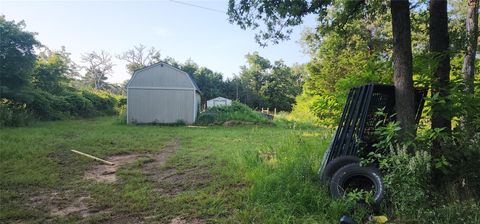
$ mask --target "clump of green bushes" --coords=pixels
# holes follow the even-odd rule
[[[213,107],[204,112],[200,113],[196,123],[200,125],[208,125],[231,124],[233,125],[238,124],[268,124],[272,123],[269,119],[260,113],[253,110],[246,105],[236,101],[233,101],[231,105],[225,106],[219,106]]]
[[[95,90],[65,91],[60,94],[54,94],[44,91],[36,89],[22,92],[22,95],[15,98],[15,100],[9,99],[2,99],[0,102],[0,127],[12,127],[25,126],[36,120],[60,120],[78,117],[88,117],[108,115],[112,115],[118,113],[118,109],[120,97],[104,91]]]
[[[376,133],[381,140],[374,146],[378,148],[378,152],[373,152],[363,161],[368,163],[376,161],[382,171],[386,193],[382,211],[387,213],[390,218],[401,223],[414,221],[420,223],[480,223],[480,205],[478,201],[480,194],[480,178],[478,174],[480,154],[480,149],[477,144],[470,145],[454,136],[448,139],[440,129],[427,129],[421,126],[418,134],[413,141],[405,141],[399,138],[400,127],[398,122],[392,122],[383,127],[378,127]],[[432,158],[430,151],[433,139],[442,139],[451,150],[439,159]],[[433,181],[432,177],[435,169],[441,173],[440,181]],[[474,137],[471,142],[477,142],[480,140]]]

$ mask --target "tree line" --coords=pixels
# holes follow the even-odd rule
[[[0,67],[1,126],[14,126],[23,125],[34,119],[49,120],[55,120],[78,116],[85,117],[106,114],[112,114],[125,104],[125,97],[127,80],[121,84],[113,84],[106,81],[113,75],[115,65],[112,59],[117,58],[126,62],[126,69],[132,76],[135,70],[163,61],[188,73],[194,80],[202,92],[202,101],[221,96],[242,102],[253,108],[268,107],[290,112],[296,96],[301,92],[303,82],[303,71],[300,66],[289,67],[282,61],[271,62],[267,59],[262,57],[256,52],[246,55],[247,65],[241,67],[238,75],[225,79],[223,75],[208,68],[200,66],[191,60],[181,63],[170,57],[162,58],[159,50],[140,44],[118,55],[113,55],[105,50],[88,52],[81,55],[80,63],[74,62],[64,46],[58,50],[53,50],[41,44],[35,37],[36,33],[27,31],[25,22],[8,21],[4,16],[0,16],[0,40],[1,48]]]
[[[225,78],[223,74],[199,65],[190,59],[182,63],[169,56],[162,58],[160,52],[152,47],[149,48],[140,44],[125,52],[118,56],[118,58],[127,62],[126,68],[132,76],[135,70],[163,61],[179,69],[188,73],[196,83],[202,93],[202,104],[205,104],[207,100],[220,96],[239,101],[253,108],[276,108],[280,111],[291,111],[292,107],[295,102],[295,97],[301,92],[305,71],[301,65],[287,66],[284,62],[280,60],[272,62],[255,52],[246,55],[247,65],[241,66],[239,73],[233,77]]]

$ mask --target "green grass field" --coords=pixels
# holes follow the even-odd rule
[[[112,116],[93,119],[52,122],[40,122],[30,127],[0,130],[1,183],[0,188],[0,222],[13,222],[17,221],[30,223],[47,222],[53,223],[64,222],[139,223],[290,223],[333,223],[347,209],[343,203],[330,200],[324,189],[320,187],[316,175],[322,155],[330,140],[331,131],[322,129],[289,129],[280,127],[247,125],[230,127],[218,126],[200,127],[178,126],[139,126],[118,124]],[[115,174],[118,179],[114,182],[102,182],[85,178],[87,173],[102,166],[100,162],[72,153],[72,148],[103,158],[118,155],[134,155],[136,159],[119,167]]]

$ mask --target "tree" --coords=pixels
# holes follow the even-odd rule
[[[235,0],[230,0],[229,3],[228,15],[231,23],[235,23],[243,29],[249,28],[256,29],[263,26],[258,22],[262,20],[265,30],[260,31],[256,36],[256,40],[262,45],[266,45],[267,40],[277,43],[281,40],[288,39],[291,32],[291,27],[301,24],[304,16],[310,14],[317,14],[321,24],[320,28],[327,29],[332,28],[342,30],[346,30],[345,23],[353,17],[358,16],[358,12],[365,8],[368,3],[373,5],[372,9],[381,8],[382,4],[381,1],[342,1],[338,2],[332,1],[308,1],[304,0],[294,1],[244,0],[238,2],[238,5]],[[396,107],[403,109],[397,111],[397,119],[401,122],[402,130],[405,136],[411,135],[415,132],[414,94],[412,72],[411,33],[410,29],[409,6],[409,1],[391,1],[393,34],[395,83],[396,91]],[[337,4],[338,13],[333,17],[327,17],[329,7],[333,4]]]
[[[263,26],[258,21],[262,21],[265,29],[256,34],[255,39],[262,46],[266,46],[269,40],[270,41],[275,44],[283,40],[288,40],[292,31],[291,27],[299,25],[303,22],[303,17],[308,14],[314,13],[320,16],[326,13],[328,5],[331,5],[332,1],[308,1],[304,0],[292,1],[246,0],[240,1],[237,5],[235,0],[229,0],[228,13],[230,22],[235,23],[243,29],[251,28],[252,29],[256,29]]]
[[[93,51],[89,53],[82,55],[82,61],[85,65],[83,67],[86,71],[84,78],[85,82],[95,89],[104,89],[106,86],[106,81],[109,75],[113,72],[113,68],[114,64],[113,64],[111,55],[103,50],[99,53]]]
[[[291,111],[292,105],[295,101],[295,97],[300,93],[303,83],[304,72],[298,68],[293,69],[285,65],[283,61],[276,61],[272,63],[267,59],[259,55],[258,52],[254,52],[245,56],[247,60],[247,65],[241,66],[241,70],[238,78],[240,82],[235,82],[240,86],[234,86],[233,92],[238,93],[240,100],[251,107],[256,108],[264,107],[267,108],[277,108],[278,111]],[[234,78],[232,81],[236,81]]]
[[[37,58],[33,74],[33,78],[32,82],[35,87],[43,90],[53,94],[57,94],[61,93],[64,89],[67,83],[70,78],[75,77],[76,72],[75,67],[64,47],[59,51],[52,51],[46,48],[44,51],[40,52]]]
[[[118,58],[127,62],[126,69],[133,75],[134,71],[141,68],[151,65],[160,61],[160,51],[156,50],[154,47],[148,48],[145,46],[141,44],[137,45],[139,46],[135,46],[131,49],[121,54],[122,55],[117,55],[117,59]]]
[[[215,97],[222,96],[226,96],[222,90],[223,86],[223,76],[221,73],[215,72],[205,67],[201,67],[192,60],[190,59],[184,63],[180,63],[169,57],[167,57],[163,60],[167,63],[189,74],[195,82],[202,93],[202,103],[206,103],[206,101]]]
[[[20,96],[20,88],[28,87],[30,84],[32,72],[34,67],[36,58],[34,48],[40,46],[40,44],[35,38],[35,33],[25,31],[25,22],[6,21],[5,16],[0,16],[0,97],[3,98],[14,99]]]
[[[399,121],[403,131],[403,137],[406,138],[415,134],[415,117],[414,94],[412,63],[411,33],[410,16],[410,6],[408,1],[391,1],[392,26],[393,40],[393,54],[394,74],[395,96],[397,119]]]
[[[264,106],[271,108],[275,108],[279,111],[292,111],[292,106],[295,102],[295,97],[300,94],[303,82],[298,80],[302,80],[302,73],[293,73],[292,69],[284,64],[283,61],[275,61],[272,66],[270,74],[266,78],[265,84],[260,88],[260,93],[265,99],[266,105]]]
[[[430,51],[433,57],[432,95],[438,95],[439,100],[432,105],[432,110],[431,125],[433,129],[438,128],[442,128],[448,135],[451,131],[451,116],[448,107],[449,83],[450,68],[449,45],[448,24],[447,5],[447,1],[441,0],[430,0],[430,6],[429,33]],[[440,141],[436,140],[433,146],[432,155],[435,159],[442,155],[442,147]]]
[[[467,47],[464,58],[463,67],[463,78],[465,89],[466,94],[473,95],[474,93],[474,81],[475,65],[475,61],[478,43],[478,13],[480,1],[478,0],[468,0],[467,16],[465,21],[466,25],[467,41]],[[473,131],[472,121],[468,115],[464,117],[463,116],[462,121],[463,125],[469,134],[470,136]]]

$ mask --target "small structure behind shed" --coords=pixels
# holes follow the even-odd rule
[[[216,97],[216,98],[208,100],[207,103],[207,108],[211,108],[217,106],[226,106],[231,105],[232,101],[232,100],[222,97]]]
[[[181,122],[191,124],[195,122],[199,109],[201,100],[199,89],[189,74],[170,65],[163,62],[160,62],[135,71],[131,79],[127,85],[127,123],[153,123],[168,124]]]

